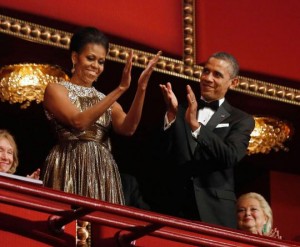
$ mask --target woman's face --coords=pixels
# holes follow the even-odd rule
[[[267,219],[262,209],[258,200],[253,198],[245,198],[241,200],[238,202],[237,212],[238,228],[242,230],[249,231],[253,233],[257,233],[262,234],[263,225],[267,222]]]
[[[104,47],[100,44],[92,43],[88,43],[83,49],[80,53],[73,52],[72,56],[72,60],[75,67],[75,71],[73,75],[76,84],[79,84],[85,86],[91,86],[93,82],[97,80],[98,76],[103,72],[104,68],[104,64],[106,56],[106,51]]]
[[[14,151],[12,146],[9,141],[5,138],[1,138],[3,139],[0,139],[0,172],[8,172],[10,169],[13,163],[13,155]]]

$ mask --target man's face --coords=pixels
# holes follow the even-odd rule
[[[229,62],[211,57],[207,62],[204,67],[200,80],[201,95],[205,100],[209,102],[214,100],[218,100],[224,97],[229,87],[233,87],[237,85],[237,78],[231,78],[231,67]]]

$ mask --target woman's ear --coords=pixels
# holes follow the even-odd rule
[[[77,63],[78,59],[78,55],[77,52],[73,51],[71,54],[71,58],[73,65]]]
[[[74,74],[75,72],[75,66],[78,60],[78,54],[77,53],[73,51],[71,54],[72,66],[71,73]]]

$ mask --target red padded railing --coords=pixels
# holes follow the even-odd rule
[[[259,236],[199,222],[195,222],[142,210],[124,206],[109,203],[59,191],[28,183],[6,178],[0,176],[0,203],[41,212],[59,217],[49,217],[47,224],[54,228],[53,234],[63,231],[62,226],[77,219],[85,220],[100,226],[113,227],[115,230],[112,240],[115,244],[110,246],[125,246],[137,239],[144,243],[143,238],[148,237],[163,239],[176,243],[197,246],[274,246],[300,246],[300,243],[286,241],[265,237]],[[138,246],[152,246],[146,244]]]

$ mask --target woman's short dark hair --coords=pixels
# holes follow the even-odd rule
[[[100,44],[105,48],[106,52],[108,52],[109,46],[109,41],[105,34],[96,28],[92,27],[84,27],[79,30],[75,33],[73,35],[71,39],[70,46],[70,51],[73,52],[73,51],[79,53],[83,50],[86,45],[92,43],[96,44]]]

